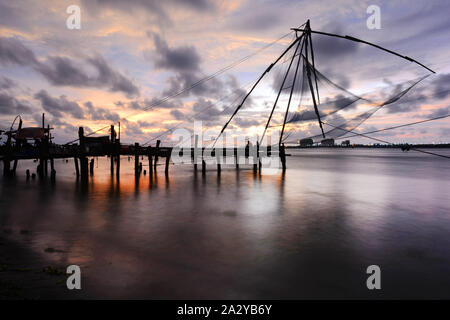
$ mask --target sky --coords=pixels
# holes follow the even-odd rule
[[[313,35],[316,69],[334,83],[356,95],[370,99],[371,103],[356,103],[350,107],[324,118],[329,123],[339,126],[400,93],[420,77],[428,76],[396,102],[383,107],[353,130],[361,133],[449,114],[450,56],[450,21],[448,17],[450,2],[444,0],[428,1],[379,1],[343,0],[321,1],[275,0],[226,0],[220,1],[198,0],[104,0],[12,1],[0,0],[0,129],[9,129],[15,116],[20,114],[25,127],[39,126],[43,112],[58,144],[76,139],[79,125],[89,133],[101,129],[96,135],[108,135],[109,124],[121,125],[121,139],[123,143],[154,144],[158,137],[165,144],[175,144],[173,130],[180,128],[192,129],[195,120],[202,121],[205,141],[214,138],[256,80],[293,40],[296,35],[289,29],[301,25],[309,18],[313,30],[349,35],[375,43],[415,59],[434,70],[435,75],[415,64],[372,47],[342,39]],[[288,53],[263,79],[227,128],[233,136],[260,136],[265,126],[290,59]],[[377,138],[396,143],[431,143],[450,142],[450,118],[373,134]],[[293,141],[319,134],[317,120],[289,122],[286,128],[287,137]],[[279,132],[289,95],[283,90],[268,132],[269,137]],[[296,90],[288,119],[312,109],[311,99],[307,97],[300,101],[300,90]],[[72,4],[80,7],[81,29],[69,29],[65,24],[70,15],[65,10]],[[370,5],[380,6],[381,29],[368,29],[366,22],[370,15],[366,11]],[[322,95],[322,103],[348,98],[349,93],[342,94],[325,83]],[[375,141],[353,136],[352,142],[371,143]]]

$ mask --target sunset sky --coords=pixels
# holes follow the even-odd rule
[[[159,0],[13,1],[0,0],[0,129],[9,128],[14,117],[20,113],[26,127],[39,125],[42,112],[52,127],[56,142],[63,143],[76,138],[78,126],[83,126],[90,132],[120,121],[123,143],[146,142],[176,126],[191,128],[194,120],[201,120],[213,137],[227,120],[242,96],[294,38],[293,32],[264,50],[260,50],[310,19],[312,29],[357,37],[383,46],[415,59],[436,71],[397,102],[383,108],[358,128],[358,133],[449,114],[450,53],[450,1],[386,1],[334,0],[330,1],[244,0],[209,1],[205,0]],[[356,94],[369,96],[380,101],[388,99],[410,81],[429,74],[427,70],[400,58],[364,45],[313,34],[317,69],[334,82]],[[235,134],[260,135],[276,95],[275,86],[287,63],[281,64],[267,76],[229,127]],[[393,142],[450,142],[450,118],[372,135]],[[308,123],[290,123],[288,130],[296,139],[317,134],[317,123],[312,121]],[[71,30],[66,27],[66,7],[77,4],[81,9],[81,30]],[[381,7],[381,29],[368,30],[366,9],[371,3]],[[254,55],[218,76],[172,98],[165,99],[249,55]],[[273,131],[277,130],[286,106],[284,96],[276,110]],[[337,125],[351,117],[351,112],[344,112],[326,120]],[[164,143],[170,144],[170,133],[160,136]],[[290,110],[300,110],[299,101],[295,101]],[[351,138],[357,142],[374,143],[362,138]],[[364,106],[353,108],[353,115],[363,110]],[[109,134],[106,129],[98,134]]]

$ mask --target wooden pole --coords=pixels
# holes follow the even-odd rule
[[[202,148],[202,175],[205,175],[206,173],[206,163],[204,159],[204,148]]]
[[[85,141],[84,136],[84,129],[83,127],[79,127],[79,143],[80,149],[79,154],[80,152],[80,157],[81,179],[83,180],[87,180],[88,178],[88,161],[86,157]]]
[[[221,172],[221,157],[220,153],[217,149],[217,147],[214,151],[215,153],[217,165],[217,171],[219,175]]]
[[[76,173],[76,174],[77,179],[80,175],[79,165],[78,163],[78,159],[75,155],[74,160],[75,167]]]
[[[285,147],[284,143],[280,145],[280,147],[279,154],[282,166],[282,170],[285,171],[286,169],[286,162]]]
[[[155,154],[154,169],[155,173],[157,168],[158,157],[159,149],[161,141],[159,140],[157,140]]]
[[[93,176],[94,174],[94,159],[92,158],[89,163],[89,167],[90,175]]]
[[[56,171],[54,167],[54,160],[51,156],[50,161],[51,174],[51,178],[53,181],[56,177]]]
[[[258,167],[259,171],[261,174],[261,169],[262,165],[261,161],[260,148],[259,142],[257,140],[257,151]]]
[[[4,168],[3,172],[4,176],[9,176],[10,174],[10,167],[11,149],[11,133],[9,133],[5,147],[5,157],[3,158]]]
[[[135,175],[138,176],[139,174],[139,155],[138,151],[139,147],[139,143],[136,142],[134,146],[135,146],[135,151],[134,149],[135,157]]]
[[[171,155],[172,149],[169,149],[167,156],[166,154],[165,169],[165,174],[167,178],[169,171],[169,167]]]
[[[114,125],[111,125],[110,130],[110,168],[111,176],[114,172],[114,164],[115,146],[115,136]]]
[[[252,148],[252,152],[253,168],[253,172],[255,173],[257,172],[258,162],[258,147],[257,145],[253,145]]]
[[[153,161],[152,148],[150,145],[148,148],[148,153],[149,169],[149,175],[151,179],[153,176]]]
[[[12,171],[13,176],[14,174],[15,176],[17,166],[18,164],[18,159],[16,158],[15,157]],[[22,127],[22,119],[20,118],[18,129],[18,131],[20,131]],[[16,146],[19,147],[20,147],[20,141],[16,141]]]
[[[117,179],[120,175],[120,150],[121,148],[120,143],[120,139],[117,139],[115,145],[115,152],[117,161],[116,166],[116,173]],[[119,124],[119,133],[120,131],[120,122]],[[120,134],[119,135],[120,137]]]
[[[197,171],[198,152],[198,135],[195,135],[194,145],[193,156],[194,167],[194,171]]]

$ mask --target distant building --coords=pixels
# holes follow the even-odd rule
[[[321,146],[334,146],[335,142],[335,140],[331,138],[327,138],[329,139],[323,139],[321,142]]]
[[[341,146],[350,146],[350,140],[345,140],[341,142]]]
[[[305,138],[300,140],[299,141],[300,146],[305,147],[314,145],[313,144],[313,139],[309,138]]]

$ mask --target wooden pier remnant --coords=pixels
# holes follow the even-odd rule
[[[120,147],[121,149],[120,142],[120,136],[119,134],[119,139],[115,139],[115,143],[113,144],[115,157],[116,157],[116,177],[119,178],[120,174],[120,159],[121,161],[120,152]],[[120,122],[119,124],[119,133],[120,131]]]
[[[158,158],[159,150],[161,142],[162,141],[158,140],[157,139],[156,146],[154,161],[154,169],[155,173],[156,173]]]
[[[192,154],[194,166],[194,170],[195,172],[197,171],[198,155],[198,135],[195,135],[194,140],[194,149]]]
[[[85,140],[84,133],[84,129],[83,127],[79,127],[79,153],[81,177],[82,180],[87,180],[88,178],[88,160],[86,156]]]
[[[149,174],[151,180],[153,177],[153,149],[150,145],[147,149],[149,165]]]
[[[220,174],[221,172],[221,161],[222,157],[221,152],[222,154],[222,149],[219,149],[218,151],[217,147],[215,150],[214,148],[214,152],[216,159],[217,169],[217,173]]]
[[[12,175],[20,159],[32,159],[39,162],[37,169],[37,175],[42,178],[48,175],[48,165],[50,165],[50,175],[53,180],[56,175],[54,159],[66,159],[73,158],[77,178],[85,180],[94,175],[94,169],[95,157],[110,156],[111,172],[113,175],[116,164],[116,174],[119,179],[120,156],[134,156],[134,170],[137,177],[144,171],[139,157],[148,157],[149,174],[151,179],[155,176],[159,157],[165,158],[165,176],[169,174],[172,151],[177,149],[170,147],[161,147],[161,141],[157,139],[156,146],[143,147],[136,143],[132,145],[121,145],[114,132],[114,126],[111,126],[112,135],[93,137],[85,134],[83,126],[78,128],[78,144],[55,145],[51,142],[50,127],[45,128],[33,128],[32,134],[36,134],[37,138],[28,133],[17,134],[17,130],[7,132],[8,140],[0,149],[0,158],[4,163],[4,175]],[[284,171],[286,167],[286,156],[284,144],[279,145],[278,155],[276,149],[268,145],[267,150],[260,147],[259,142],[254,145],[248,144],[244,147],[236,147],[228,148],[224,145],[220,147],[206,148],[199,146],[199,135],[194,135],[194,145],[189,148],[182,149],[180,154],[190,155],[196,173],[201,160],[202,175],[205,175],[207,162],[205,157],[211,157],[216,160],[217,172],[220,176],[226,156],[234,157],[236,170],[239,170],[242,156],[249,159],[244,162],[252,165],[253,172],[262,171],[262,157],[279,156]],[[34,145],[23,142],[27,139],[34,139]],[[16,144],[10,139],[15,138]],[[251,158],[253,162],[249,163]],[[14,167],[11,166],[14,161]]]
[[[111,175],[115,174],[114,173],[114,165],[115,147],[114,149],[115,141],[115,134],[114,125],[111,125],[110,130],[110,169]]]
[[[285,147],[284,143],[280,145],[279,150],[279,155],[282,166],[282,170],[285,171],[286,169],[286,160]]]
[[[89,167],[90,175],[93,176],[94,174],[94,159],[92,158],[89,163]]]
[[[78,157],[76,156],[74,156],[74,160],[76,175],[77,178],[79,178],[80,174],[79,166]]]
[[[139,165],[139,143],[136,142],[134,146],[135,162],[134,167],[135,171],[135,175],[138,176],[140,174]]]
[[[171,159],[172,148],[170,148],[167,152],[166,156],[165,167],[165,174],[167,178],[169,171],[170,157]]]

